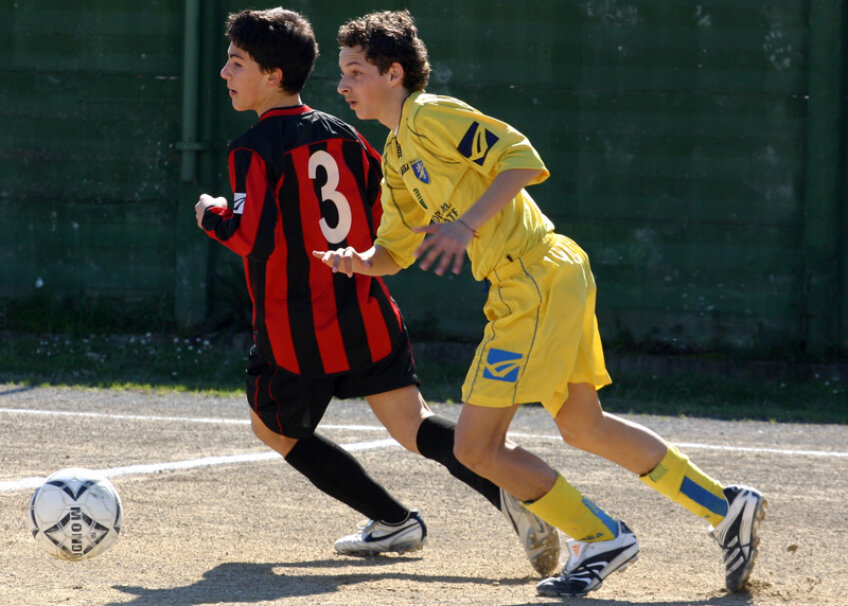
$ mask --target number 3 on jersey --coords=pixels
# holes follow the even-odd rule
[[[322,232],[329,244],[338,244],[345,240],[350,231],[352,219],[352,215],[349,202],[342,193],[337,190],[339,182],[339,170],[335,159],[327,152],[323,150],[318,150],[311,155],[308,162],[308,177],[314,181],[317,175],[317,167],[323,167],[327,175],[325,183],[321,186],[320,193],[322,200],[330,202],[335,206],[338,216],[338,224],[334,227],[330,227],[325,218],[321,217],[319,224]]]

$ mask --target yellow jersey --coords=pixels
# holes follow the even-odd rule
[[[502,171],[513,169],[538,169],[542,171],[531,184],[543,182],[550,174],[537,152],[524,135],[507,124],[485,115],[460,100],[445,96],[416,92],[405,100],[398,129],[387,136],[383,156],[382,204],[383,214],[375,243],[388,251],[396,263],[405,268],[415,263],[414,252],[426,234],[412,232],[411,227],[422,227],[434,222],[453,222],[475,203]],[[553,230],[553,225],[526,191],[522,190],[500,213],[483,225],[467,248],[474,278],[481,281],[498,268],[511,263],[538,244]]]

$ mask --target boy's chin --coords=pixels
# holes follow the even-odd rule
[[[248,107],[246,107],[239,103],[236,98],[231,98],[231,104],[234,110],[241,112],[247,111],[254,108]]]

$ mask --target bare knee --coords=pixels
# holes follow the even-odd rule
[[[586,451],[595,452],[599,444],[608,439],[609,417],[603,410],[594,388],[584,384],[569,384],[570,392],[569,397],[555,417],[555,422],[565,442],[571,446]]]
[[[576,424],[560,425],[560,432],[565,442],[575,448],[586,451],[592,452],[598,441],[603,441],[603,435],[604,429],[602,423],[593,423],[591,424]]]
[[[457,460],[466,467],[479,475],[487,476],[486,470],[491,465],[496,453],[489,446],[482,443],[477,443],[466,440],[462,440],[457,436],[454,445],[454,454]]]

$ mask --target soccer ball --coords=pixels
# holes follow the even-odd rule
[[[107,479],[90,470],[81,468],[68,468],[53,473],[37,488],[30,501],[28,516],[31,531],[38,545],[54,557],[75,561],[90,558],[103,553],[115,542],[121,529],[123,515],[120,497],[115,488]]]

